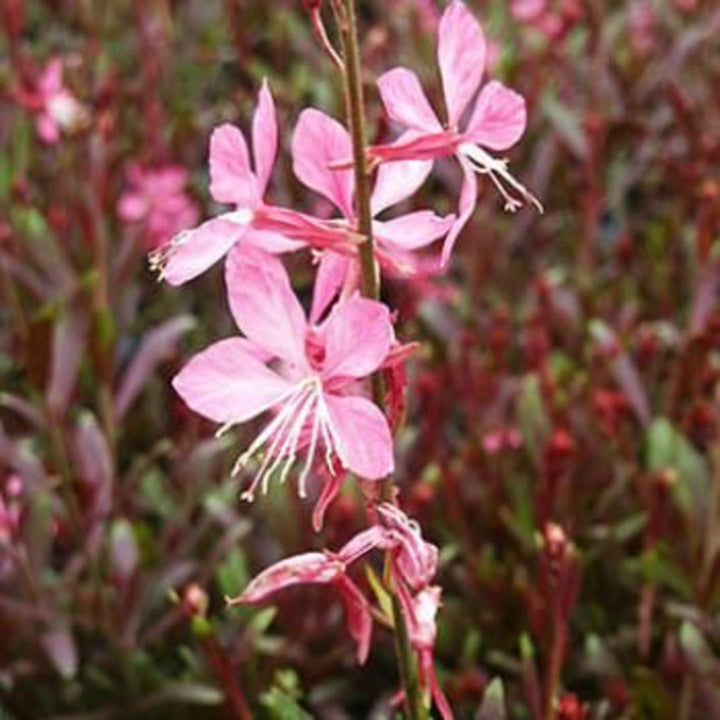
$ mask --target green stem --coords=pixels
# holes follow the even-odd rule
[[[362,284],[361,290],[364,296],[376,300],[380,299],[380,284],[375,261],[374,242],[372,230],[371,193],[369,171],[366,159],[366,138],[364,120],[364,105],[360,57],[354,0],[333,0],[333,5],[340,32],[344,62],[344,81],[347,119],[352,140],[358,232],[365,238],[359,248]],[[398,596],[392,592],[392,603],[395,643],[400,677],[405,697],[405,709],[407,720],[421,720],[427,717],[419,685],[417,669],[409,639],[408,630]],[[382,375],[376,372],[372,378],[372,391],[374,403],[383,408],[385,393]],[[392,478],[387,478],[382,481],[380,496],[382,500],[393,501],[395,493]]]

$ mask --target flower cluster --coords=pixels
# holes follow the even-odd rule
[[[260,91],[249,144],[241,130],[227,123],[214,130],[210,143],[210,192],[215,201],[232,206],[230,210],[178,235],[151,254],[151,264],[171,286],[192,280],[226,255],[225,278],[229,307],[242,336],[223,339],[196,355],[175,378],[172,385],[190,408],[219,425],[218,433],[262,415],[269,417],[263,429],[237,459],[233,474],[250,467],[252,479],[241,496],[251,501],[259,489],[266,493],[272,477],[284,482],[299,464],[297,483],[300,497],[307,497],[311,480],[322,482],[314,518],[316,529],[347,472],[369,482],[385,480],[394,470],[393,438],[388,416],[368,396],[368,379],[379,370],[398,367],[409,352],[395,338],[391,311],[383,302],[361,296],[361,245],[367,241],[360,223],[351,136],[342,124],[315,108],[301,112],[292,139],[293,170],[300,182],[332,203],[338,216],[317,217],[271,203],[266,197],[278,146],[278,129],[273,97],[266,81]],[[444,125],[431,108],[414,73],[405,67],[388,71],[377,84],[388,117],[404,130],[395,141],[367,148],[367,162],[375,172],[370,201],[374,273],[399,278],[420,274],[424,265],[413,252],[443,239],[440,265],[446,264],[459,234],[476,206],[477,174],[488,176],[503,196],[506,209],[513,211],[526,202],[542,206],[508,171],[507,162],[490,154],[513,146],[525,131],[526,115],[524,98],[494,80],[481,87],[487,47],[481,28],[459,0],[454,0],[445,11],[438,26],[438,55],[448,120]],[[422,539],[418,529],[397,506],[384,502],[369,510],[372,524],[337,552],[311,552],[285,559],[260,574],[234,603],[260,603],[281,588],[300,583],[318,583],[335,587],[344,603],[350,632],[358,645],[358,661],[363,662],[368,655],[372,622],[371,605],[347,572],[349,566],[375,548],[388,554],[391,589],[397,598],[424,690],[428,690],[445,719],[452,715],[435,675],[432,657],[441,589],[431,584],[437,565],[437,549]],[[442,217],[428,209],[387,217],[386,211],[413,195],[427,178],[436,159],[456,157],[464,174],[458,213]],[[309,314],[302,309],[280,255],[309,249],[318,269]],[[125,198],[125,215],[138,215],[153,195],[152,189],[140,197]]]

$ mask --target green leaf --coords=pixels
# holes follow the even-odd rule
[[[494,678],[487,687],[484,694],[482,703],[476,716],[476,720],[506,720],[507,716],[503,684],[500,678]]]
[[[268,712],[268,716],[273,720],[312,720],[312,716],[303,709],[299,703],[301,692],[297,676],[293,670],[281,670],[276,673],[272,688],[260,695],[260,703]]]
[[[541,455],[542,448],[546,441],[550,431],[550,426],[541,393],[539,379],[536,374],[528,374],[523,379],[518,400],[518,419],[525,446],[535,461],[539,462]]]
[[[685,437],[665,418],[657,418],[651,424],[647,431],[645,447],[645,463],[648,471],[671,471],[677,480],[673,485],[675,498],[682,510],[704,520],[709,488],[709,470],[705,459]]]

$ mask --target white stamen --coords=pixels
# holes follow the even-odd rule
[[[317,398],[317,403],[313,420],[310,442],[303,469],[298,479],[298,489],[300,497],[305,497],[307,493],[307,480],[314,458],[316,450],[320,426],[321,422],[319,408],[322,401],[321,394]],[[280,477],[283,482],[286,477]]]
[[[282,430],[291,420],[296,409],[304,400],[311,389],[305,381],[295,387],[295,392],[290,395],[291,399],[255,439],[248,449],[239,456],[232,470],[232,476],[236,475],[270,438],[274,438],[268,451],[272,451],[282,436]],[[260,472],[262,467],[253,480],[252,485],[240,496],[244,499],[252,501],[256,487],[261,478]]]
[[[333,473],[330,417],[323,400],[322,383],[319,377],[314,376],[305,379],[286,393],[279,402],[283,402],[284,406],[236,461],[232,471],[234,476],[268,443],[263,459],[250,485],[240,496],[247,501],[252,501],[259,485],[263,493],[267,493],[271,477],[281,468],[280,482],[284,483],[297,458],[302,433],[312,414],[312,427],[308,451],[298,483],[299,496],[307,496],[307,477],[312,467],[321,433],[326,447],[326,462]],[[224,432],[232,423],[228,423],[219,429],[218,433]]]
[[[319,402],[317,411],[321,418],[321,428],[322,436],[325,447],[325,461],[329,471],[334,477],[335,473],[332,461],[333,452],[333,448],[339,445],[332,427],[332,421],[329,412],[323,399]],[[345,464],[337,451],[336,453],[343,467],[345,467]]]
[[[534,205],[540,213],[544,212],[543,206],[537,198],[509,173],[506,159],[494,158],[479,146],[468,143],[462,143],[459,147],[460,153],[469,159],[473,167],[478,173],[488,175],[491,180],[505,200],[505,211],[514,212],[522,206],[524,202]],[[522,200],[510,194],[503,183],[519,194]]]
[[[305,399],[294,420],[292,428],[286,428],[286,435],[283,443],[276,455],[274,462],[265,473],[263,481],[263,492],[267,493],[268,480],[282,463],[283,466],[280,481],[283,485],[297,457],[297,448],[302,430],[316,400],[316,393],[311,392]],[[270,450],[267,455],[275,454],[275,450]],[[304,498],[305,494],[301,491],[300,496]]]

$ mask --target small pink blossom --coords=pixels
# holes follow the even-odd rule
[[[384,107],[390,119],[408,129],[394,144],[371,147],[369,156],[379,162],[406,160],[431,160],[455,155],[460,163],[464,176],[459,205],[459,215],[447,237],[443,249],[443,263],[447,262],[457,237],[471,215],[477,203],[477,174],[488,176],[504,198],[506,210],[515,211],[525,203],[532,203],[542,212],[541,203],[508,172],[506,160],[493,157],[487,150],[503,151],[515,144],[526,130],[526,107],[523,97],[496,81],[491,81],[480,88],[483,71],[487,64],[487,45],[481,28],[460,0],[453,0],[444,11],[438,30],[438,58],[448,119],[445,127],[430,105],[416,74],[408,68],[398,67],[379,77],[378,84]],[[464,123],[464,131],[459,125],[469,111],[469,117]]]
[[[154,168],[132,164],[127,171],[128,187],[119,200],[117,210],[121,219],[129,223],[141,223],[146,244],[152,249],[166,242],[183,229],[197,222],[198,218],[198,210],[196,205],[186,192],[188,173],[185,168],[175,165],[166,165]]]
[[[414,273],[416,264],[412,251],[424,247],[447,234],[455,220],[455,216],[440,217],[428,210],[415,211],[385,221],[376,218],[389,208],[409,198],[426,179],[433,163],[426,161],[407,161],[383,165],[379,168],[371,198],[376,259],[382,268],[395,275],[408,275]],[[354,173],[348,169],[332,169],[353,153],[350,135],[341,124],[324,113],[315,109],[306,109],[301,113],[293,136],[292,147],[294,173],[303,184],[321,194],[339,210],[344,219],[328,221],[333,226],[354,233],[358,232],[354,201],[355,191]],[[319,317],[342,285],[346,294],[353,291],[359,282],[359,262],[357,254],[338,253],[330,250],[323,253],[318,271],[312,316]]]
[[[369,603],[358,587],[346,573],[347,566],[369,551],[383,543],[383,534],[379,528],[373,527],[356,536],[337,553],[325,552],[310,552],[286,558],[271,566],[254,578],[239,598],[227,599],[229,604],[263,604],[276,592],[298,584],[323,584],[333,586],[339,593],[345,609],[346,624],[351,637],[357,642],[357,659],[359,664],[363,664],[368,656],[372,632],[372,617]]]
[[[254,247],[275,253],[289,252],[308,245],[322,247],[351,244],[345,233],[334,231],[310,216],[266,203],[264,197],[276,157],[278,136],[275,106],[267,82],[263,82],[252,124],[252,140],[253,162],[243,133],[233,125],[225,124],[215,129],[211,137],[209,157],[210,173],[210,193],[216,202],[234,205],[234,209],[216,216],[197,227],[180,233],[150,256],[151,267],[159,271],[161,278],[173,285],[180,285],[201,274],[241,242],[244,247]]]
[[[223,425],[220,432],[272,409],[276,414],[237,461],[233,472],[238,472],[264,447],[266,453],[244,498],[251,500],[259,484],[266,491],[270,477],[281,468],[281,478],[285,480],[301,449],[306,448],[306,460],[298,481],[300,495],[305,497],[307,477],[321,447],[328,470],[333,473],[336,458],[344,469],[370,480],[382,478],[394,469],[392,436],[386,418],[376,405],[364,396],[359,382],[378,369],[388,357],[394,337],[388,309],[381,303],[354,295],[335,304],[322,325],[309,323],[293,291],[282,263],[275,257],[250,246],[228,257],[226,276],[231,312],[246,337],[221,340],[193,358],[173,380],[173,386],[193,410]]]
[[[23,95],[22,103],[37,112],[36,129],[40,138],[47,144],[54,144],[58,142],[61,131],[71,132],[81,128],[87,123],[88,117],[87,110],[63,84],[62,75],[63,68],[62,61],[59,57],[53,57],[48,62],[38,79],[34,92]]]
[[[405,615],[408,620],[408,633],[411,645],[417,656],[421,687],[429,689],[435,704],[443,720],[452,720],[454,716],[451,707],[440,686],[435,669],[434,654],[434,646],[437,633],[436,616],[440,606],[441,588],[437,586],[428,586],[419,591],[412,599],[410,607],[406,609]]]
[[[518,449],[522,444],[522,437],[517,428],[509,427],[502,427],[485,434],[482,439],[483,448],[487,454],[494,455],[509,449]]]
[[[286,558],[271,566],[254,578],[239,597],[226,600],[231,604],[261,604],[267,601],[277,592],[294,585],[311,583],[331,585],[338,590],[345,607],[348,629],[358,645],[358,661],[363,664],[368,654],[372,628],[372,616],[369,603],[358,587],[347,574],[348,567],[374,550],[391,551],[393,577],[402,588],[401,605],[405,614],[412,646],[421,662],[421,675],[426,679],[444,719],[453,716],[444,713],[449,707],[437,683],[432,665],[432,651],[436,632],[435,617],[439,604],[440,590],[428,585],[436,569],[438,552],[436,547],[422,540],[418,526],[395,506],[385,503],[377,507],[379,523],[357,534],[337,552],[310,552]]]

